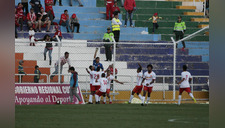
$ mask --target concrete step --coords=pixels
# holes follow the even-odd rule
[[[209,22],[209,18],[191,18],[191,21],[196,22]]]
[[[196,17],[196,15],[200,16],[204,16],[204,12],[185,12],[182,14],[187,15],[193,15],[191,16],[195,15]]]
[[[210,25],[205,24],[201,24],[197,26],[199,27],[197,28],[204,28]]]
[[[177,7],[176,5],[176,9],[196,9],[196,6],[182,6],[178,5]]]

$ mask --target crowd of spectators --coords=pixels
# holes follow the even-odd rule
[[[67,28],[67,32],[69,32],[69,26],[71,30],[71,32],[74,32],[74,28],[77,27],[77,33],[79,33],[79,30],[80,26],[78,18],[75,13],[71,15],[71,18],[68,14],[68,10],[65,10],[63,14],[59,17],[60,19],[59,23],[53,21],[55,18],[55,14],[53,8],[53,7],[56,3],[56,0],[46,0],[44,1],[44,5],[45,9],[44,9],[42,4],[40,0],[30,0],[28,3],[28,0],[21,0],[21,1],[15,8],[15,36],[17,39],[18,35],[18,30],[22,32],[23,32],[24,23],[25,24],[27,24],[27,27],[29,31],[31,26],[35,32],[41,32],[43,31],[42,28],[46,28],[46,32],[50,32],[50,29],[51,25],[61,25],[66,27]],[[78,0],[80,8],[81,7],[83,7],[83,5],[80,0]],[[28,12],[28,7],[29,3],[31,7],[29,11]],[[59,3],[60,6],[62,6],[62,1],[60,0]],[[70,4],[72,7],[72,0],[70,0]],[[19,27],[19,29],[16,28]]]

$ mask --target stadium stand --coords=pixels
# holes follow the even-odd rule
[[[209,20],[203,16],[204,14],[200,12],[195,12],[195,7],[182,7],[182,2],[172,1],[144,1],[136,0],[137,10],[134,14],[134,22],[135,28],[126,27],[128,28],[121,27],[121,31],[120,40],[124,42],[135,42],[166,43],[170,42],[170,36],[174,37],[173,30],[174,23],[179,15],[181,15],[187,26],[186,36],[200,29],[209,24]],[[65,0],[62,1],[63,6],[53,6],[56,18],[53,21],[59,23],[60,16],[63,12],[63,10],[67,9],[70,17],[75,12],[79,18],[80,28],[80,33],[67,33],[66,28],[64,27],[60,27],[64,41],[70,40],[74,40],[74,45],[69,45],[73,47],[64,46],[61,49],[62,53],[66,51],[70,51],[70,57],[72,61],[72,65],[77,68],[79,74],[86,74],[85,68],[92,64],[94,51],[96,47],[99,47],[98,55],[101,59],[101,61],[106,69],[110,63],[105,61],[104,49],[101,45],[89,44],[93,41],[101,41],[104,33],[107,27],[111,26],[111,21],[104,20],[105,14],[99,12],[105,12],[104,0],[82,0],[84,7],[78,7],[78,3],[74,1],[73,7],[69,6],[69,1]],[[139,45],[131,44],[126,46],[120,45],[121,47],[117,49],[117,54],[116,59],[118,67],[118,75],[128,75],[132,74],[135,75],[138,61],[144,68],[150,61],[154,67],[154,72],[158,75],[172,75],[173,71],[173,64],[172,60],[173,56],[173,47],[159,46],[146,47],[143,45]],[[184,52],[177,48],[177,76],[181,74],[181,68],[183,64],[188,64],[190,72],[194,75],[209,76],[209,36],[203,32],[202,34],[195,37],[190,40],[186,41],[186,48]],[[32,47],[16,43],[15,52],[15,73],[18,73],[18,61],[22,59],[24,60],[24,71],[27,73],[33,74],[35,64],[39,65],[42,74],[51,74],[54,70],[54,66],[49,66],[47,61],[43,61],[43,45],[39,45]],[[159,21],[159,29],[155,31],[155,34],[140,34],[144,31],[152,32],[152,23],[144,21],[146,20],[156,12],[158,12],[160,16],[164,18],[163,20]],[[22,32],[18,31],[18,40],[23,41],[28,41],[28,27],[23,27],[24,31]],[[53,64],[57,61],[57,47],[54,46],[52,56],[53,60]],[[123,12],[119,16],[124,25],[125,13],[124,8],[120,10]],[[47,33],[43,32],[37,32],[34,38],[41,38]],[[193,80],[196,83],[205,83],[206,78]],[[54,36],[54,26],[52,24],[49,35]],[[23,82],[31,82],[33,79],[24,77]],[[64,66],[63,74],[68,74],[67,70],[68,66]],[[83,42],[82,47],[77,47],[76,42]],[[193,89],[199,92],[203,87],[200,86]],[[86,78],[82,76],[79,80],[85,83]],[[68,77],[64,75],[64,81],[68,83]],[[57,75],[52,82],[57,82]],[[16,4],[21,0],[15,0],[15,6]],[[42,5],[44,5],[44,0],[41,0]],[[119,80],[124,79],[121,76]],[[168,88],[171,90],[172,85]],[[27,26],[25,22],[23,26]],[[46,82],[45,78],[42,79]],[[19,80],[16,78],[16,82]]]

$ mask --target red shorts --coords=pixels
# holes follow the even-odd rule
[[[188,88],[181,88],[179,89],[179,93],[183,93],[181,92],[185,91],[189,93],[191,93],[191,91],[190,87]]]
[[[100,85],[94,86],[93,84],[91,87],[91,91],[95,91],[100,89]]]
[[[144,90],[150,93],[152,92],[152,88],[154,87],[150,87],[144,86]]]
[[[142,85],[140,86],[136,85],[134,89],[133,88],[133,92],[137,93],[141,93],[143,85],[142,87]]]
[[[90,91],[92,88],[92,84],[90,84]]]
[[[102,92],[99,90],[95,93],[99,96],[101,96],[107,92]]]
[[[106,92],[108,95],[110,93],[110,89],[107,89]]]

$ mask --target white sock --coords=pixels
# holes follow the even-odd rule
[[[144,104],[145,98],[145,96],[143,96],[142,101],[143,105]]]
[[[143,99],[141,98],[143,98],[141,94],[138,95],[141,100]]]
[[[178,105],[180,105],[181,101],[181,95],[179,95],[178,98]]]
[[[131,95],[129,100],[130,104],[132,100],[134,96],[135,95]]]
[[[147,97],[147,101],[146,103],[147,105],[150,100],[150,97]]]
[[[99,103],[101,99],[101,95],[98,99]]]
[[[103,102],[107,103],[106,102],[106,97],[103,97]]]
[[[112,102],[111,97],[109,97],[109,102]]]
[[[95,101],[98,102],[99,97],[96,93],[95,96]]]
[[[189,95],[193,100],[194,97],[192,93],[189,93]]]
[[[93,94],[89,95],[89,102],[92,103],[92,101],[93,95],[91,95]]]

